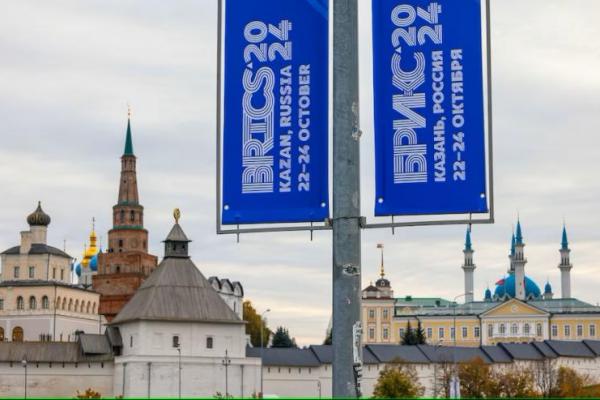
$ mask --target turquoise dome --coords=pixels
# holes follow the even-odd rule
[[[78,277],[82,276],[81,275],[81,264],[77,264],[77,266],[75,268],[75,272]]]
[[[93,257],[92,257],[89,263],[90,270],[96,272],[98,268],[98,254],[97,254]]]
[[[497,282],[496,287],[494,294],[494,297],[498,298],[502,298],[507,295],[511,298],[515,298],[515,278],[512,272],[509,276]],[[530,298],[532,297],[537,298],[541,297],[541,291],[539,287],[533,280],[526,276],[525,279],[525,297]]]
[[[492,298],[492,294],[490,289],[488,288],[487,288],[484,295],[484,299],[487,300],[491,300]]]
[[[548,281],[545,286],[544,292],[545,294],[549,294],[552,293],[552,288],[550,283]]]

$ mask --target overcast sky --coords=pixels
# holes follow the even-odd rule
[[[172,208],[182,208],[182,226],[191,239],[193,260],[206,277],[215,275],[241,281],[246,295],[260,312],[270,307],[269,324],[286,326],[301,345],[322,342],[331,312],[331,233],[316,233],[312,243],[308,233],[244,236],[237,245],[234,237],[215,235],[215,138],[216,0],[93,0],[3,0],[0,9],[0,248],[18,245],[19,232],[27,227],[25,219],[40,199],[51,218],[49,243],[60,248],[67,239],[67,251],[79,259],[94,216],[104,245],[117,195],[119,169],[124,140],[128,101],[133,107],[132,126],[141,200],[145,208],[145,223],[150,232],[151,252],[162,257],[162,241],[172,225]],[[573,264],[573,296],[595,304],[600,301],[600,181],[597,176],[600,142],[600,48],[599,1],[593,0],[492,0],[494,112],[497,222],[492,226],[474,226],[476,298],[480,299],[488,283],[491,287],[507,270],[510,232],[519,211],[526,243],[527,273],[542,286],[549,278],[558,297],[560,292],[558,251],[563,217],[568,222]],[[386,271],[396,295],[453,297],[463,292],[462,255],[465,226],[398,229],[393,237],[390,230],[363,232],[363,286],[378,278],[377,242],[385,243]],[[369,2],[361,0],[361,88],[363,215],[373,215],[373,140]]]

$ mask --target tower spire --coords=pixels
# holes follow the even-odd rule
[[[473,255],[474,251],[472,246],[471,235],[471,227],[469,226],[466,231],[465,246],[463,251],[464,255],[464,262],[462,268],[464,272],[464,292],[466,293],[465,300],[466,303],[470,303],[474,301],[474,271],[476,267],[473,261]]]
[[[385,277],[384,264],[384,252],[383,254],[384,245],[380,243],[378,245],[377,243],[377,248],[381,250],[381,254],[380,271],[380,277],[383,279]]]
[[[134,154],[133,149],[133,145],[130,120],[131,114],[132,113],[128,105],[128,120],[127,125],[126,138],[124,152],[123,156],[133,156]]]
[[[570,260],[570,252],[567,234],[566,226],[563,222],[562,238],[561,243],[560,253],[561,261],[558,267],[561,273],[561,294],[562,298],[571,298],[571,285],[570,272],[573,267]]]

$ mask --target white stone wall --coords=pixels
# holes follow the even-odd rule
[[[106,363],[80,363],[76,365],[72,363],[63,364],[59,363],[28,363],[27,370],[27,396],[50,398],[54,397],[73,398],[78,390],[82,392],[89,388],[101,393],[103,397],[112,397],[113,369],[113,362]],[[20,362],[11,363],[1,362],[0,367],[0,397],[24,397],[25,370]]]
[[[163,357],[118,357],[115,363],[114,394],[126,397],[179,397],[179,366],[181,365],[181,397],[212,397],[218,393],[225,394],[226,390],[233,397],[251,397],[259,391],[260,359],[253,358],[232,359],[227,368],[227,378],[222,357],[192,357],[182,356],[180,365],[178,356]]]

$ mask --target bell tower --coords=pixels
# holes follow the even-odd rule
[[[108,322],[112,320],[133,295],[146,278],[157,266],[157,257],[148,253],[148,232],[143,225],[144,208],[139,202],[136,167],[137,158],[134,154],[130,117],[129,113],[126,134],[124,153],[121,158],[121,169],[117,204],[113,206],[113,227],[108,233],[108,250],[98,256],[98,272],[93,278],[93,289],[101,294],[99,313],[105,316]]]

